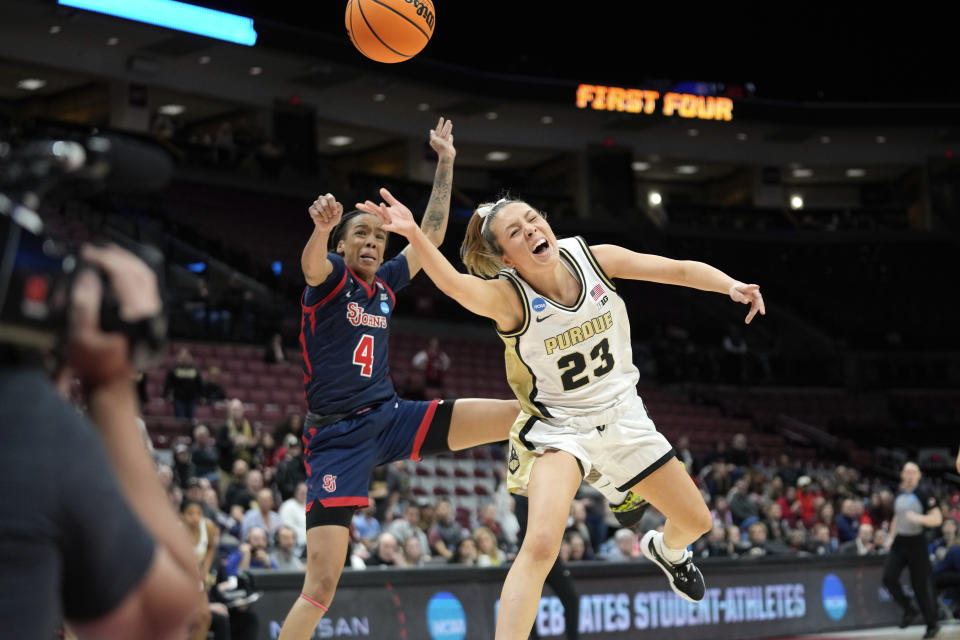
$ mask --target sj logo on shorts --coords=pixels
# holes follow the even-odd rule
[[[337,476],[328,474],[323,476],[323,489],[327,492],[332,493],[336,491],[336,482]]]

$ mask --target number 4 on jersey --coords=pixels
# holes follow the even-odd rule
[[[372,335],[364,334],[361,338],[353,353],[353,364],[357,365],[361,367],[361,375],[365,377],[370,377],[372,373],[374,354],[374,339]]]

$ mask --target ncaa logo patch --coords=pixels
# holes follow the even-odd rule
[[[842,619],[847,609],[848,604],[843,584],[839,577],[833,574],[828,574],[823,580],[821,588],[822,603],[825,611],[831,620],[838,621]]]
[[[390,310],[388,303],[384,301],[381,301],[380,306],[381,313],[388,314]]]
[[[332,493],[336,491],[336,482],[337,476],[328,474],[323,476],[323,489],[327,492]]]
[[[546,308],[546,303],[544,299],[540,297],[538,297],[532,300],[531,305],[534,311],[538,313],[542,311]]]
[[[467,632],[467,618],[463,607],[459,600],[451,592],[437,592],[429,601],[426,612],[427,624],[431,640],[464,640]]]

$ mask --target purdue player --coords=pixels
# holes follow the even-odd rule
[[[331,194],[320,197],[308,208],[315,228],[303,252],[302,265],[307,285],[301,300],[304,378],[309,409],[303,436],[308,476],[307,521],[307,565],[303,591],[287,615],[279,639],[285,640],[310,638],[334,596],[348,546],[350,521],[356,508],[367,506],[370,474],[374,466],[405,458],[419,460],[424,455],[505,440],[521,406],[515,401],[476,399],[416,402],[398,399],[387,371],[389,327],[396,301],[395,292],[405,287],[420,269],[418,255],[409,246],[389,261],[383,262],[387,234],[376,216],[357,211],[346,213]],[[423,235],[432,246],[441,242],[447,225],[454,155],[452,125],[441,118],[429,141],[439,156],[434,186],[423,221]],[[620,518],[640,518],[635,498],[607,491],[616,502],[622,501]]]
[[[543,216],[524,202],[504,199],[479,208],[470,221],[462,252],[469,271],[492,279],[486,280],[456,271],[417,228],[408,209],[383,188],[380,193],[389,205],[366,202],[357,208],[380,216],[384,229],[407,236],[425,271],[438,287],[472,312],[493,319],[504,342],[508,378],[524,411],[513,427],[513,446],[534,453],[527,486],[530,524],[520,551],[507,576],[501,596],[496,639],[526,638],[535,618],[543,582],[558,553],[570,505],[583,476],[596,468],[619,489],[642,495],[668,518],[663,533],[649,531],[640,542],[644,555],[661,567],[677,595],[693,602],[703,599],[704,581],[686,547],[712,528],[712,519],[702,497],[663,435],[656,430],[635,390],[639,375],[632,363],[628,316],[611,279],[626,278],[686,286],[729,295],[735,301],[751,305],[745,322],[766,311],[758,286],[738,282],[709,265],[635,253],[614,245],[588,246],[580,237],[557,240]]]

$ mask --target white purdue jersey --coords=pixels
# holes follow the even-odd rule
[[[572,419],[603,415],[628,404],[635,398],[639,372],[633,364],[629,322],[625,304],[581,237],[558,240],[561,261],[581,284],[580,296],[572,306],[566,306],[537,293],[513,270],[501,270],[498,276],[512,282],[520,295],[524,311],[523,321],[519,329],[509,333],[498,332],[505,344],[505,357],[508,381],[526,413],[556,425]]]

